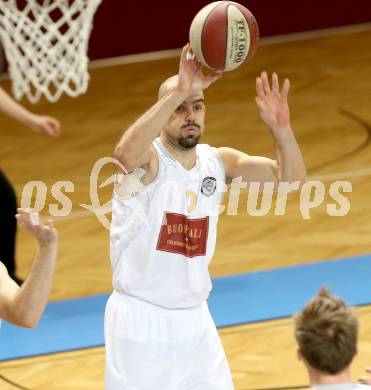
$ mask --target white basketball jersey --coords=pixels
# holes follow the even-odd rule
[[[159,169],[155,180],[146,186],[136,195],[128,197],[119,196],[116,190],[113,194],[110,251],[113,275],[113,286],[115,290],[165,308],[189,308],[200,304],[207,299],[211,288],[211,282],[208,270],[208,266],[214,253],[219,209],[225,189],[225,177],[224,166],[217,150],[206,144],[196,145],[197,161],[195,168],[187,170],[171,155],[157,138],[153,144],[159,157]]]

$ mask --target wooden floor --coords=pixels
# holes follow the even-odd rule
[[[293,126],[305,157],[310,177],[323,178],[327,192],[332,180],[349,180],[353,186],[353,192],[347,195],[351,203],[350,213],[344,217],[329,217],[326,212],[326,203],[334,203],[328,195],[323,205],[311,211],[311,219],[304,220],[301,214],[297,194],[289,196],[286,216],[275,216],[273,211],[263,217],[253,217],[246,212],[246,197],[241,197],[237,217],[222,214],[219,225],[217,250],[210,269],[213,276],[268,269],[370,252],[371,208],[371,155],[370,151],[371,127],[370,93],[371,29],[359,32],[341,33],[306,40],[262,45],[251,63],[234,72],[227,74],[206,92],[207,116],[204,142],[217,146],[235,147],[251,154],[273,156],[273,148],[269,133],[259,118],[254,100],[255,78],[261,70],[276,71],[282,77],[289,77],[292,85],[290,100]],[[110,156],[121,132],[155,101],[158,84],[177,71],[177,58],[157,61],[92,69],[89,93],[77,99],[63,98],[56,104],[41,103],[34,109],[41,113],[57,116],[62,121],[63,135],[59,141],[53,141],[31,133],[3,116],[0,117],[0,155],[1,167],[15,185],[20,197],[24,185],[31,180],[42,180],[49,186],[46,207],[42,214],[47,215],[49,203],[57,203],[50,194],[51,186],[60,179],[74,182],[74,192],[69,195],[73,203],[72,215],[55,220],[60,234],[60,251],[52,299],[68,298],[108,292],[111,288],[108,243],[109,234],[93,214],[79,205],[90,203],[89,176],[96,161],[101,157]],[[308,385],[305,372],[296,360],[291,319],[220,330],[230,363],[237,390]],[[104,351],[100,348],[16,361],[0,364],[0,374],[29,389],[52,390],[103,389]],[[360,349],[354,365],[354,377],[361,375],[364,366],[371,365],[371,306],[360,309],[362,325]],[[35,243],[21,231],[17,245],[19,274],[25,276],[30,265]],[[102,203],[109,201],[112,187],[108,186],[98,191]],[[113,169],[106,167],[100,177],[100,183],[112,174]],[[0,380],[0,389],[15,388]],[[2,86],[9,91],[9,83],[3,81]]]

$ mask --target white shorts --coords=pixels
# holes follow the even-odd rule
[[[234,390],[230,371],[220,339],[213,320],[209,312],[206,302],[198,307],[190,309],[169,310],[126,296],[113,292],[106,305],[105,318],[105,335],[106,357],[105,382],[106,390]]]

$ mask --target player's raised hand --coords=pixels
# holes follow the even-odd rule
[[[282,88],[280,89],[278,77],[276,73],[272,73],[272,86],[270,86],[267,73],[263,71],[260,76],[256,80],[256,89],[257,95],[255,99],[258,106],[260,115],[264,122],[274,131],[278,131],[290,127],[290,115],[288,103],[288,95],[290,84],[288,79],[285,79]]]
[[[215,71],[210,74],[205,76],[202,71],[202,65],[194,56],[189,44],[184,46],[181,54],[180,61],[178,83],[178,90],[182,92],[188,92],[190,96],[195,93],[199,92],[207,88],[214,82],[222,76],[222,72],[218,71]]]
[[[40,245],[48,245],[56,243],[58,238],[57,231],[54,227],[52,220],[48,221],[47,225],[42,224],[42,223],[39,219],[38,213],[31,213],[25,209],[19,208],[17,210],[16,218],[20,226],[37,239]]]
[[[60,134],[60,122],[56,119],[52,117],[33,114],[30,123],[30,127],[36,132],[44,134],[49,136],[53,138],[57,138]]]

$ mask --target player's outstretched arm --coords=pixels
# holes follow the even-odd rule
[[[38,249],[28,276],[23,284],[20,288],[9,276],[4,265],[0,263],[0,318],[4,319],[17,325],[25,327],[32,327],[36,326],[46,306],[51,288],[56,261],[57,253],[57,232],[50,220],[46,226],[39,222],[37,214],[32,215],[22,209],[17,209],[18,213],[16,217],[20,226],[37,239],[38,243]]]
[[[291,127],[288,102],[289,80],[286,78],[280,91],[277,73],[273,73],[272,78],[272,89],[270,86],[266,72],[262,72],[261,76],[256,79],[256,89],[257,93],[256,100],[260,115],[262,119],[268,126],[271,132],[275,146],[276,154],[276,160],[258,156],[250,156],[242,152],[229,148],[220,148],[219,150],[225,164],[227,176],[231,178],[242,176],[244,181],[273,182],[277,185],[280,181],[287,182],[293,182],[298,181],[304,183],[306,176],[306,169],[301,152]]]
[[[60,124],[58,120],[52,117],[47,116],[37,115],[29,111],[23,107],[15,101],[0,87],[0,110],[10,117],[16,120],[36,132],[44,134],[54,138],[58,137],[60,133]]]
[[[191,95],[207,88],[221,76],[221,72],[215,72],[207,76],[202,73],[202,65],[193,57],[188,43],[183,49],[181,55],[178,77],[168,84],[166,89],[157,102],[128,128],[119,141],[115,149],[115,157],[130,171],[147,163],[153,154],[150,148],[153,142],[176,109]]]

